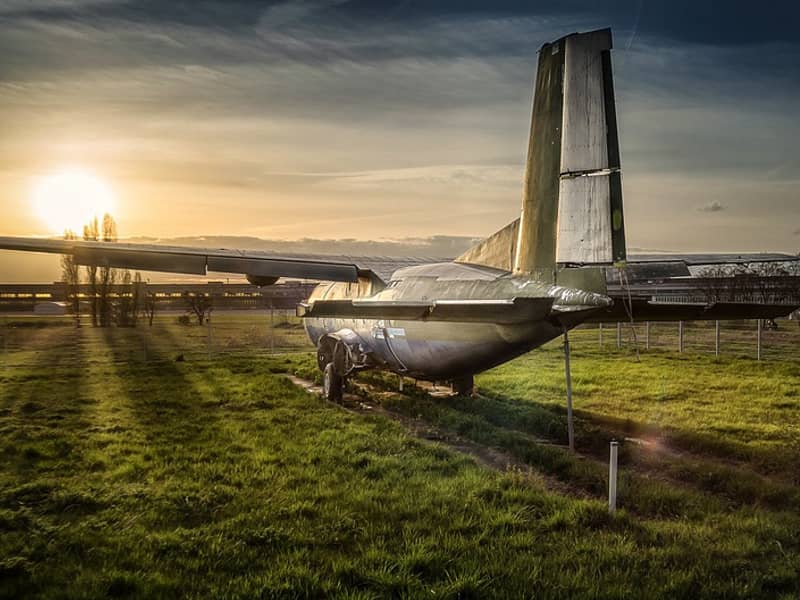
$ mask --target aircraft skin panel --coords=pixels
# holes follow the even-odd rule
[[[559,208],[556,261],[560,263],[585,264],[612,263],[612,251],[610,197],[609,176],[605,175],[562,178],[560,182],[560,204]]]
[[[563,85],[564,103],[562,119],[561,174],[591,171],[609,168],[609,164],[605,108],[602,52],[611,48],[610,32],[605,30],[585,34],[569,36],[565,41],[565,57]]]
[[[562,84],[564,57],[564,38],[550,44],[544,44],[540,50],[534,95],[523,194],[522,207],[515,258],[514,272],[523,275],[528,275],[549,283],[554,283],[556,225],[558,206],[558,182],[560,173],[562,112],[563,101]]]
[[[448,322],[373,319],[308,318],[303,321],[310,340],[317,345],[323,335],[344,330],[356,333],[360,345],[377,364],[396,372],[428,380],[443,380],[480,372],[519,356],[559,336],[564,331],[559,324],[551,321],[534,321],[523,324],[501,325],[486,323],[473,323],[460,327]]]

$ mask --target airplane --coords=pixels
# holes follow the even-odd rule
[[[649,293],[632,296],[630,283],[689,278],[689,265],[798,260],[793,255],[684,255],[629,257],[626,251],[620,158],[611,60],[612,38],[610,28],[583,33],[574,33],[543,45],[539,53],[520,217],[452,261],[276,254],[233,250],[30,238],[0,237],[0,249],[71,254],[78,264],[204,275],[213,272],[245,274],[253,285],[272,285],[282,276],[321,281],[306,302],[297,307],[309,338],[315,346],[326,399],[339,402],[346,379],[365,369],[383,369],[422,380],[451,382],[456,393],[471,394],[475,375],[547,343],[585,322],[754,318],[772,318],[792,313],[800,304],[706,293],[699,301],[664,301]],[[609,290],[616,277],[621,282],[614,297]]]

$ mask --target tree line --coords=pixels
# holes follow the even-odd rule
[[[90,321],[93,327],[136,327],[141,317],[152,327],[157,307],[156,293],[148,292],[140,272],[133,274],[127,269],[92,265],[81,267],[73,255],[63,255],[61,259],[62,277],[66,287],[66,300],[78,326],[80,326],[82,300],[87,304]],[[117,242],[117,224],[111,214],[105,214],[100,222],[96,217],[83,227],[82,240],[87,241]],[[199,324],[203,324],[213,308],[210,296],[185,292],[184,297],[188,313],[196,318]],[[82,281],[88,284],[89,291],[86,299],[80,297],[80,286]],[[115,285],[120,285],[131,292],[114,296],[112,292]],[[75,232],[67,230],[63,236],[68,240],[79,240]]]

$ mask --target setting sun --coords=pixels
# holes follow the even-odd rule
[[[101,178],[90,171],[81,168],[69,167],[37,178],[34,184],[32,194],[32,203],[36,214],[47,227],[50,233],[61,233],[68,229],[80,235],[83,226],[95,217],[99,219],[106,213],[113,213],[115,206],[115,195],[110,185]]]

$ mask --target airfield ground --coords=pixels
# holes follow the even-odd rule
[[[333,597],[352,598],[414,597],[797,598],[800,594],[800,355],[800,328],[784,322],[767,361],[750,358],[750,336],[717,361],[712,354],[662,348],[644,353],[639,364],[629,348],[598,350],[596,331],[574,332],[573,361],[578,457],[566,451],[561,348],[557,342],[477,378],[479,398],[436,397],[409,385],[399,394],[396,376],[365,374],[360,377],[364,405],[354,413],[327,404],[288,381],[286,372],[309,380],[317,377],[313,357],[295,320],[280,318],[273,329],[263,315],[216,315],[209,346],[207,329],[177,325],[175,315],[159,317],[153,329],[74,329],[67,320],[1,318],[0,415],[0,597]],[[620,512],[610,517],[605,504],[608,440],[622,439]],[[495,468],[488,468],[460,448],[491,451]],[[436,432],[441,441],[420,440],[419,431]],[[363,407],[373,406],[398,417],[388,418]]]

